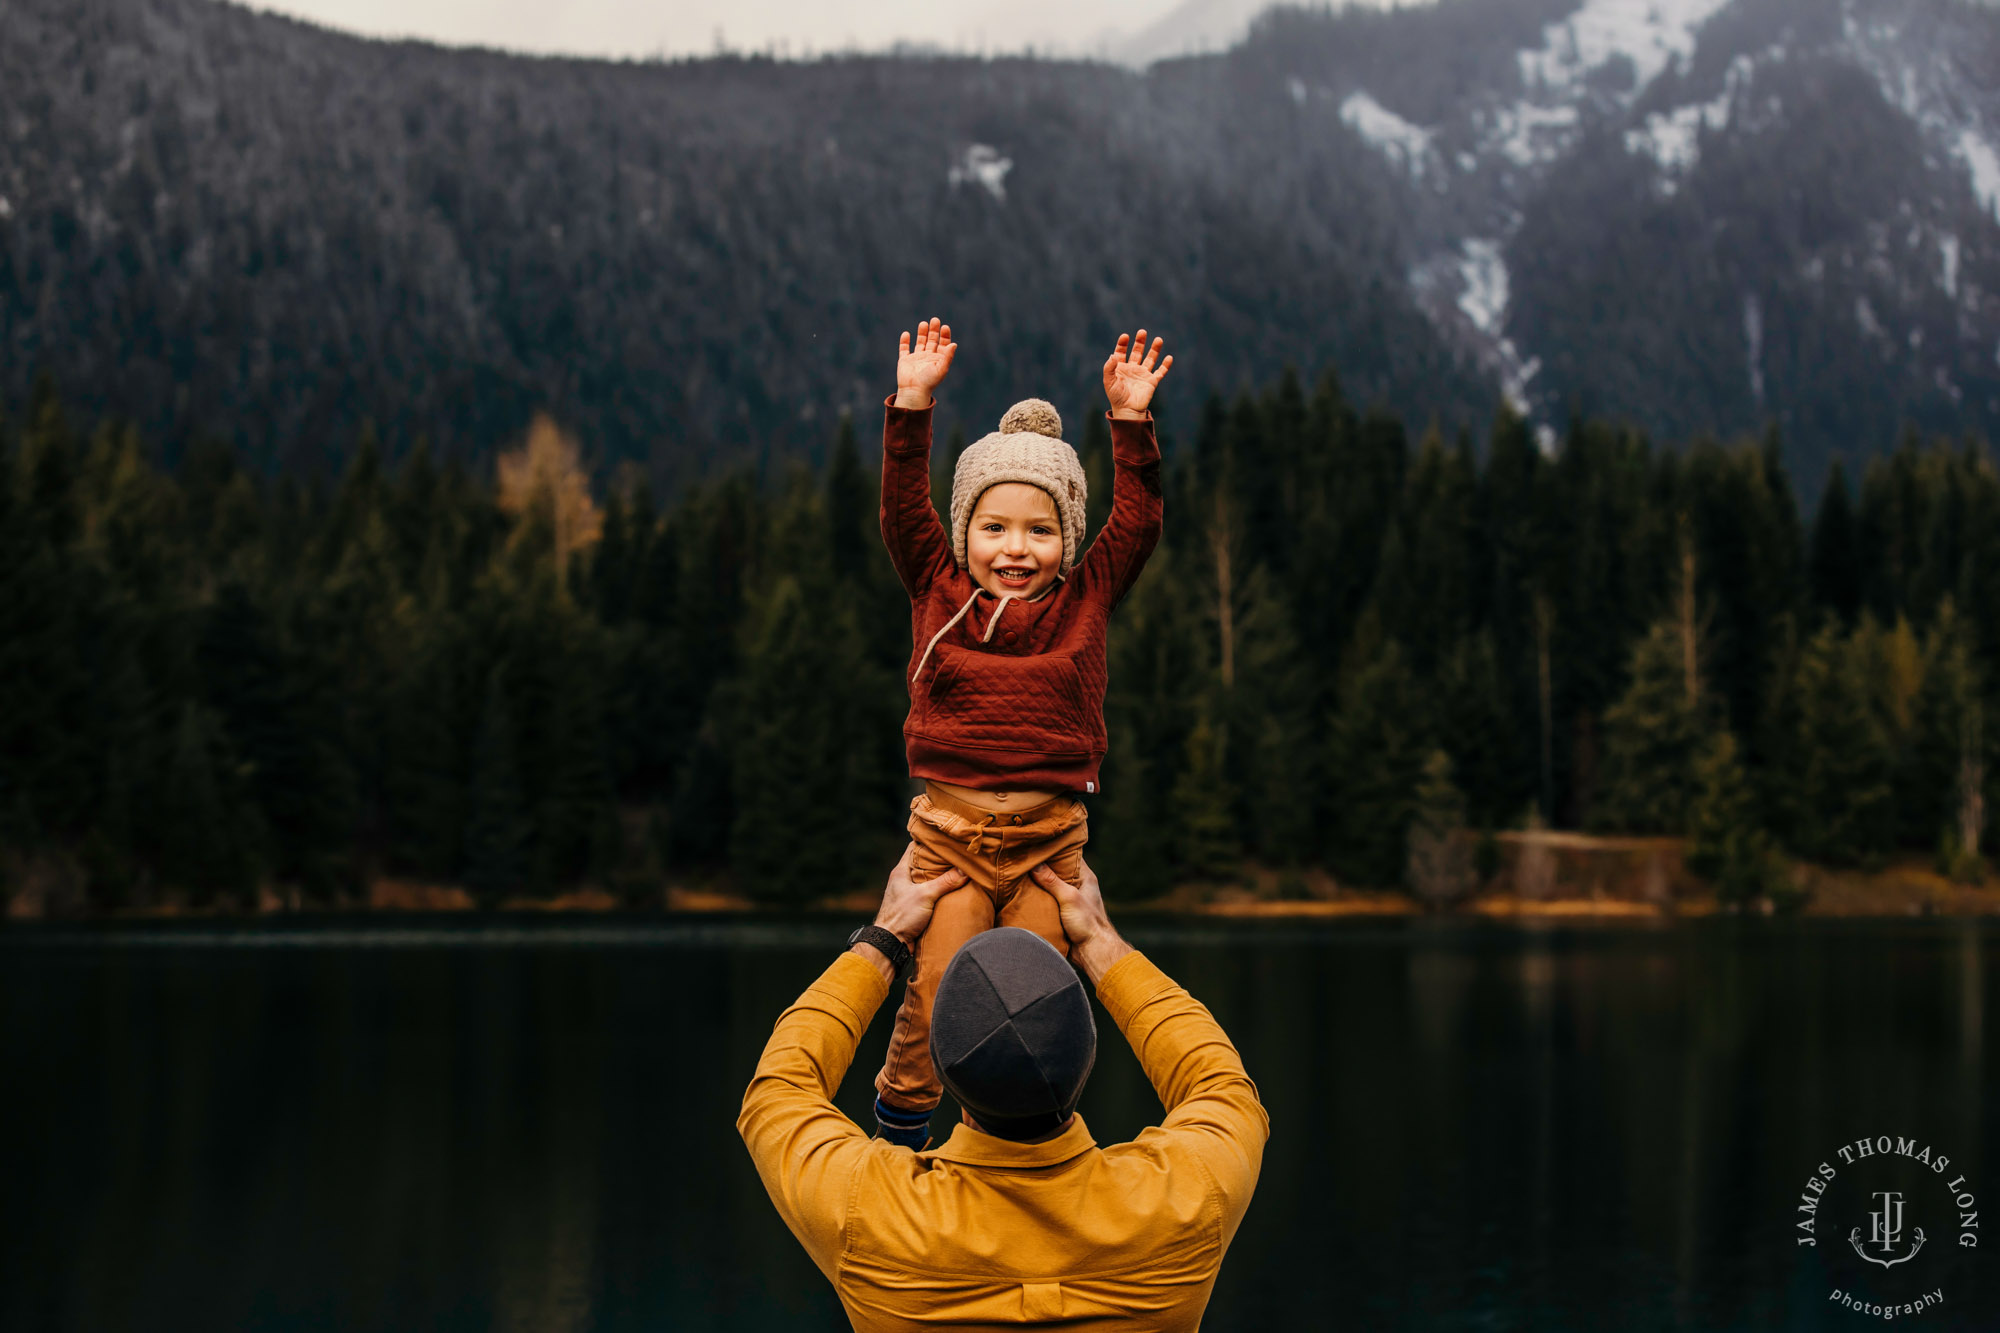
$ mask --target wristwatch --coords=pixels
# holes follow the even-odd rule
[[[847,940],[848,948],[860,943],[867,943],[878,949],[889,959],[898,979],[907,982],[913,973],[915,961],[913,952],[903,940],[891,931],[871,923],[856,930]]]

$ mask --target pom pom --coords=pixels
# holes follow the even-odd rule
[[[1032,398],[1017,403],[1008,410],[1000,421],[999,430],[1001,434],[1024,433],[1036,433],[1050,438],[1061,439],[1062,423],[1059,414],[1052,404],[1042,399]]]

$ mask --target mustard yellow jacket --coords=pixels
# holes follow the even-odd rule
[[[869,1137],[830,1101],[889,986],[875,966],[845,952],[779,1019],[744,1099],[737,1125],[776,1208],[836,1290],[856,1330],[985,1329],[1059,1322],[1075,1330],[1194,1330],[1198,1327],[1225,1252],[1247,1208],[1269,1131],[1267,1115],[1234,1047],[1208,1011],[1141,954],[1129,954],[1105,972],[1097,994],[1141,1061],[1168,1114],[1130,1143],[1099,1148],[1079,1115],[1055,1139],[1033,1145],[1011,1142],[958,1125],[945,1145],[921,1154]]]

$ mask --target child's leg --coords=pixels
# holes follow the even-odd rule
[[[977,934],[995,925],[993,901],[983,888],[970,884],[945,895],[936,905],[930,924],[916,946],[916,972],[905,988],[883,1068],[876,1081],[878,1099],[895,1109],[926,1114],[938,1104],[943,1090],[934,1068],[929,1045],[931,1009],[942,974],[956,951]]]
[[[878,1117],[887,1137],[921,1147],[922,1127],[941,1098],[942,1088],[931,1061],[928,1038],[932,1004],[945,967],[965,941],[994,924],[993,877],[994,857],[987,849],[998,841],[978,836],[975,826],[963,818],[934,809],[925,797],[914,800],[908,827],[914,846],[910,873],[918,882],[955,868],[967,873],[968,884],[939,900],[930,925],[913,950],[918,964],[900,1005],[885,1064],[876,1081]]]
[[[1087,824],[1080,802],[1073,802],[1074,809],[1046,811],[1022,832],[1026,834],[1007,856],[997,924],[1031,930],[1068,957],[1069,945],[1061,926],[1059,908],[1054,898],[1030,877],[1036,865],[1047,864],[1061,878],[1072,884],[1080,883],[1083,848],[1088,840]]]

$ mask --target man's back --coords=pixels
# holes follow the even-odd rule
[[[1059,1322],[1071,1328],[1196,1329],[1223,1258],[1253,1191],[1269,1123],[1235,1050],[1207,1010],[1138,953],[1111,966],[1099,980],[1098,996],[1132,1045],[1169,1114],[1131,1143],[1098,1149],[1079,1115],[1044,1143],[1016,1143],[961,1125],[944,1146],[921,1155],[868,1138],[828,1102],[888,984],[875,969],[846,954],[780,1020],[746,1097],[739,1127],[776,1205],[836,1289],[857,1329],[974,1328]]]

